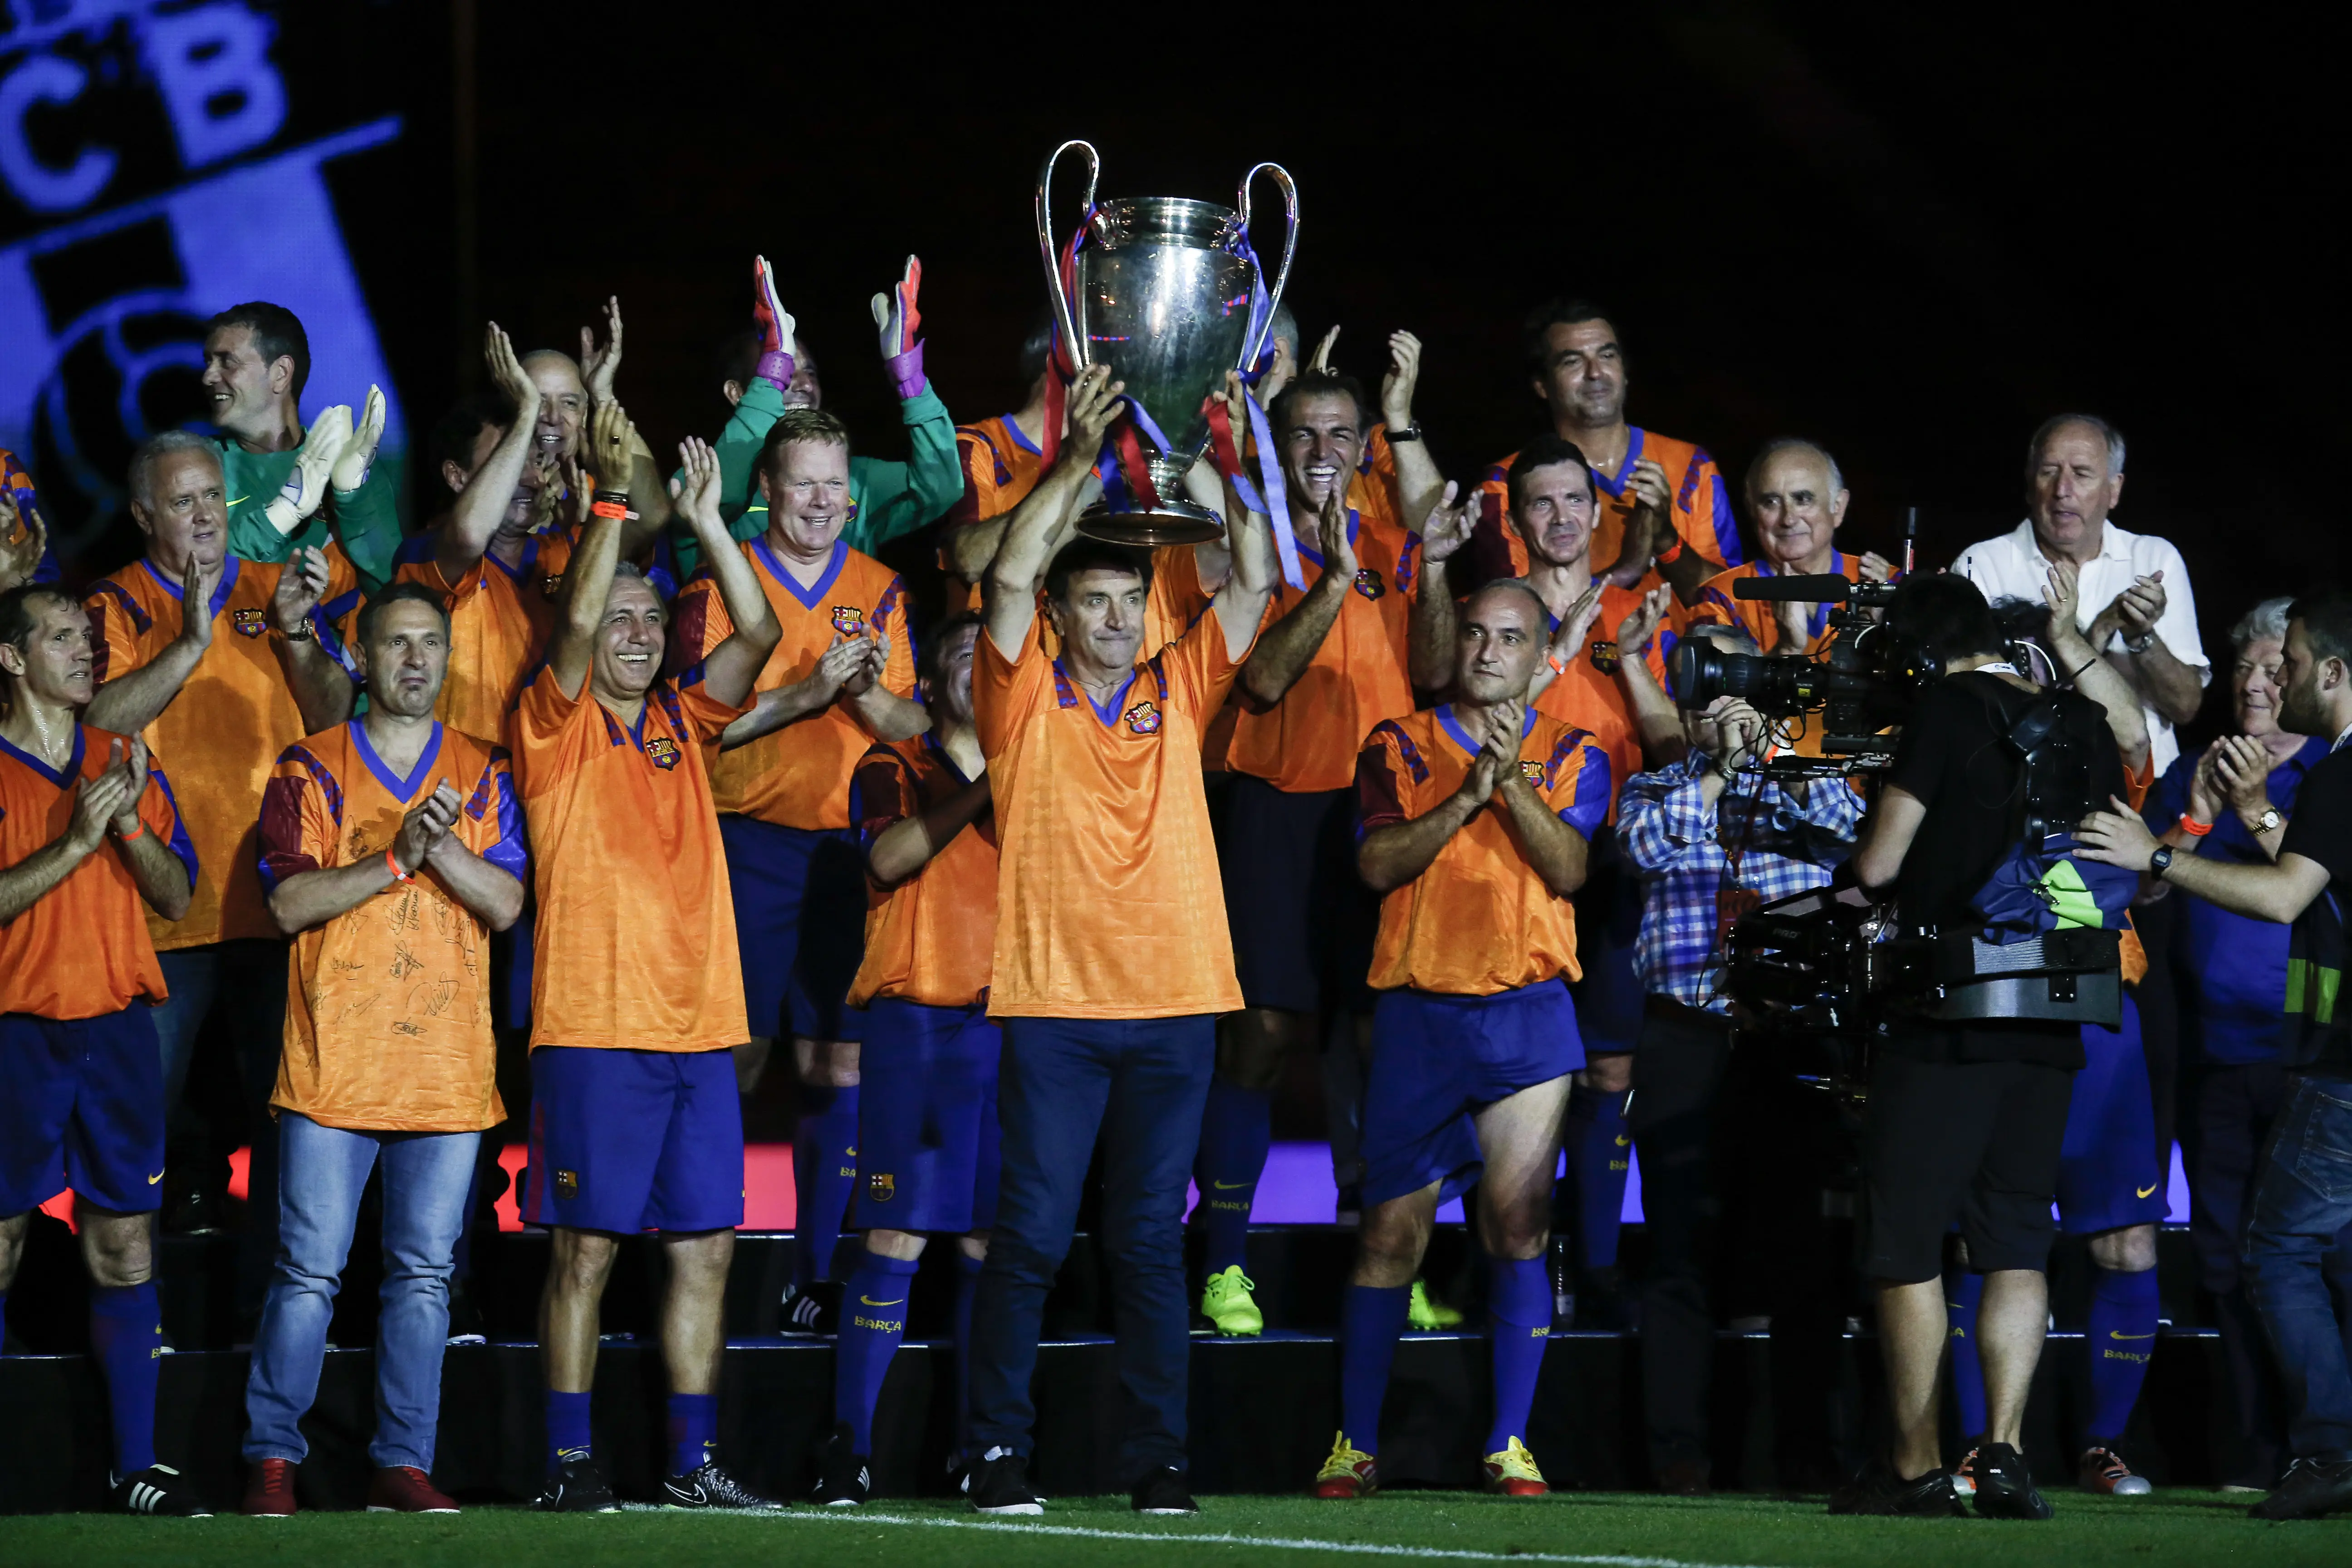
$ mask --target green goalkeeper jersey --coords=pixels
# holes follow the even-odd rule
[[[350,492],[331,489],[316,511],[289,532],[281,534],[265,513],[268,502],[278,495],[294,470],[300,448],[262,453],[249,452],[232,437],[213,438],[222,462],[232,550],[238,557],[261,562],[284,562],[297,547],[319,547],[337,540],[371,591],[388,579],[402,536],[396,501],[397,467],[381,448],[360,489]]]

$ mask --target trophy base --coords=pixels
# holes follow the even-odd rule
[[[1204,542],[1221,538],[1225,531],[1223,519],[1217,513],[1186,500],[1163,500],[1156,510],[1117,511],[1099,502],[1081,514],[1075,526],[1078,533],[1107,542],[1147,548]]]

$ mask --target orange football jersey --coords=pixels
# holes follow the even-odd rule
[[[488,552],[453,584],[436,557],[432,535],[410,539],[396,557],[393,581],[418,583],[442,595],[450,620],[448,668],[435,712],[444,723],[467,735],[500,738],[518,692],[543,658],[559,614],[558,596],[575,542],[571,529],[555,526],[530,537],[520,563],[512,567]],[[355,611],[343,634],[347,641],[356,637]]]
[[[27,910],[0,926],[0,1013],[26,1014],[59,1021],[85,1019],[121,1011],[138,999],[158,1004],[168,997],[142,899],[123,855],[110,837]],[[73,753],[63,770],[51,770],[43,760],[0,739],[0,868],[16,866],[62,836],[71,822],[76,788],[110,767],[111,732],[77,725]],[[140,822],[178,855],[194,885],[199,874],[198,856],[178,814],[173,787],[159,762],[151,755],[148,783],[139,803]]]
[[[1632,426],[1625,452],[1614,474],[1595,474],[1601,501],[1589,556],[1598,569],[1617,561],[1636,499],[1630,483],[1637,462],[1644,457],[1662,465],[1674,492],[1674,522],[1685,544],[1720,567],[1740,563],[1741,547],[1737,521],[1723,478],[1711,456],[1696,446]],[[1484,576],[1523,575],[1529,565],[1525,542],[1507,522],[1507,476],[1518,455],[1515,453],[1490,466],[1482,483],[1482,511],[1471,549]],[[1653,572],[1643,585],[1654,588],[1661,579]]]
[[[1255,775],[1286,792],[1343,790],[1354,778],[1356,755],[1364,737],[1379,721],[1412,712],[1413,706],[1407,652],[1410,619],[1418,585],[1419,536],[1351,510],[1349,532],[1360,563],[1339,615],[1297,681],[1270,710],[1254,710],[1244,696],[1224,761],[1229,770]],[[1306,595],[1278,582],[1271,601],[1271,619],[1296,609]],[[1309,588],[1323,575],[1321,552],[1300,544],[1301,573]]]
[[[1677,604],[1670,614],[1681,631],[1696,625],[1722,625],[1741,628],[1765,654],[1798,654],[1818,658],[1836,637],[1828,617],[1833,606],[1826,604],[1810,606],[1809,637],[1802,647],[1782,646],[1776,602],[1738,599],[1733,593],[1737,581],[1777,576],[1784,574],[1761,559],[1729,569],[1708,579],[1701,587],[1698,598],[1687,607]],[[1829,573],[1843,576],[1850,582],[1860,582],[1860,558],[1833,550]]]
[[[914,876],[887,890],[869,882],[864,962],[848,993],[848,1005],[861,1007],[878,995],[938,1006],[971,1006],[987,999],[992,963],[999,870],[994,818],[985,814],[964,827]],[[970,784],[931,732],[912,740],[874,746],[859,763],[853,785],[851,816],[865,848],[891,826],[936,805]]]
[[[1536,698],[1536,710],[1591,733],[1610,757],[1612,779],[1622,781],[1643,770],[1643,760],[1628,702],[1617,675],[1622,654],[1614,641],[1614,631],[1641,603],[1643,591],[1609,585],[1602,589],[1599,612],[1582,647]],[[1637,653],[1662,687],[1665,686],[1665,660],[1675,635],[1663,624]]]
[[[1040,649],[1035,624],[1011,658],[983,632],[976,650],[972,697],[992,781],[1000,849],[999,908],[990,1004],[991,1016],[1142,1018],[1231,1012],[1241,1007],[1200,763],[1203,730],[1238,672],[1217,617],[1209,616],[1136,670],[1117,696],[1099,706]]]
[[[807,678],[836,637],[887,636],[889,646],[882,683],[889,691],[911,699],[915,681],[915,658],[907,591],[898,574],[837,540],[826,568],[814,584],[804,588],[760,535],[740,543],[781,624],[782,636],[754,684],[761,690],[786,686]],[[858,760],[876,741],[844,699],[719,756],[711,772],[718,810],[801,829],[834,829],[849,826],[847,791]],[[678,597],[672,643],[677,659],[700,661],[735,629],[713,579],[705,573],[689,582]]]
[[[150,929],[160,952],[236,939],[280,937],[257,882],[257,824],[263,790],[279,753],[307,732],[279,658],[269,607],[284,566],[230,558],[212,598],[213,640],[176,696],[144,733],[151,750],[172,760],[184,822],[197,853],[199,869],[189,910],[179,922],[166,923],[150,914]],[[177,638],[183,627],[182,591],[142,561],[91,586],[86,603],[98,647],[93,677],[100,682],[142,668]],[[334,626],[357,592],[356,574],[339,548],[330,546],[330,584],[313,624],[326,651],[341,658],[342,645]]]
[[[1448,841],[1426,872],[1384,895],[1370,983],[1376,989],[1410,988],[1444,994],[1486,995],[1562,975],[1579,980],[1574,912],[1569,899],[1554,897],[1519,851],[1502,808],[1490,802]],[[1423,816],[1461,787],[1478,749],[1448,704],[1382,722],[1368,737],[1359,763],[1360,835]],[[1589,840],[1605,819],[1613,793],[1608,758],[1588,733],[1539,713],[1528,713],[1517,764],[1559,818]]]
[[[532,1045],[682,1051],[724,1048],[749,1038],[730,887],[710,780],[711,759],[724,728],[746,710],[712,700],[698,686],[657,681],[634,726],[625,726],[586,690],[569,698],[545,667],[524,688],[509,730],[534,867],[536,900]]]
[[[296,936],[289,965],[284,1044],[272,1104],[328,1126],[377,1131],[444,1132],[485,1130],[506,1119],[496,1088],[487,929],[427,866],[353,909]],[[507,751],[439,724],[405,779],[394,773],[377,753],[359,719],[289,746],[279,758],[265,795],[260,821],[260,879],[269,890],[289,877],[378,859],[392,847],[408,812],[446,782],[465,798],[453,835],[463,847],[520,879],[529,875],[520,819]]]
[[[946,527],[951,529],[989,520],[1012,510],[1033,490],[1046,466],[1042,449],[1022,434],[1011,413],[955,428],[958,453],[964,478],[964,496],[946,513]]]

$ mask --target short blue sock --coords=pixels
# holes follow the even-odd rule
[[[836,1352],[835,1419],[850,1426],[853,1451],[865,1456],[872,1453],[871,1429],[877,1402],[891,1361],[905,1334],[911,1284],[919,1260],[891,1258],[866,1250],[847,1284],[841,1310]]]
[[[1524,1440],[1527,1420],[1534,1397],[1551,1323],[1552,1294],[1545,1260],[1488,1258],[1494,1422],[1484,1453],[1501,1452],[1513,1436]]]
[[[1568,1155],[1568,1175],[1576,1194],[1574,1238],[1580,1265],[1588,1271],[1611,1268],[1616,1265],[1624,1195],[1631,1166],[1632,1141],[1625,1113],[1625,1092],[1604,1093],[1580,1085],[1571,1088],[1563,1141]]]
[[[1205,1273],[1215,1276],[1230,1267],[1246,1267],[1246,1238],[1255,1189],[1264,1173],[1271,1143],[1271,1092],[1246,1089],[1213,1078],[1204,1109],[1202,1133],[1194,1173],[1200,1196],[1199,1217],[1203,1239]]]
[[[564,1460],[587,1458],[591,1451],[590,1393],[565,1393],[550,1390],[545,1394],[545,1426],[549,1451],[548,1468],[552,1474]]]
[[[92,1289],[89,1295],[89,1331],[92,1352],[106,1384],[114,1445],[116,1475],[126,1476],[154,1466],[155,1409],[162,1342],[159,1302],[152,1280],[132,1286]]]
[[[801,1288],[830,1279],[847,1207],[856,1181],[859,1092],[856,1087],[838,1089],[803,1085],[800,1091],[803,1110],[793,1145],[796,1205],[796,1246],[793,1280]]]
[[[1984,1275],[1965,1270],[1959,1277],[1957,1289],[1947,1291],[1953,1402],[1963,1438],[1973,1440],[1983,1436],[1988,1426],[1987,1401],[1979,1343],[1979,1311],[1984,1289]]]
[[[2092,1443],[2112,1443],[2123,1436],[2142,1387],[2160,1323],[2158,1277],[2154,1270],[2126,1273],[2096,1268],[2089,1306],[2086,1338],[2090,1351],[2091,1418],[2086,1436]]]
[[[1350,1445],[1367,1454],[1377,1454],[1381,1411],[1398,1340],[1405,1326],[1410,1302],[1410,1287],[1381,1288],[1350,1285],[1346,1290],[1342,1308],[1341,1429]]]
[[[672,1454],[671,1474],[688,1475],[715,1458],[718,1403],[716,1394],[670,1394],[667,1403],[667,1425]]]
[[[972,1258],[959,1248],[956,1254],[957,1273],[953,1313],[953,1340],[956,1361],[956,1416],[955,1443],[957,1451],[968,1454],[971,1447],[971,1404],[973,1303],[986,1259]]]

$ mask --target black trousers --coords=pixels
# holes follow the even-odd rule
[[[1773,1051],[1730,1028],[1729,1021],[1653,997],[1636,1055],[1631,1122],[1638,1153],[1651,1259],[1643,1292],[1642,1344],[1645,1419],[1654,1475],[1676,1463],[1709,1468],[1708,1407],[1718,1321],[1739,1312],[1769,1313],[1776,1464],[1781,1486],[1813,1484],[1829,1460],[1829,1394],[1834,1386],[1849,1270],[1826,1214],[1825,1191],[1849,1156],[1851,1138],[1840,1131],[1829,1095],[1800,1083]]]

